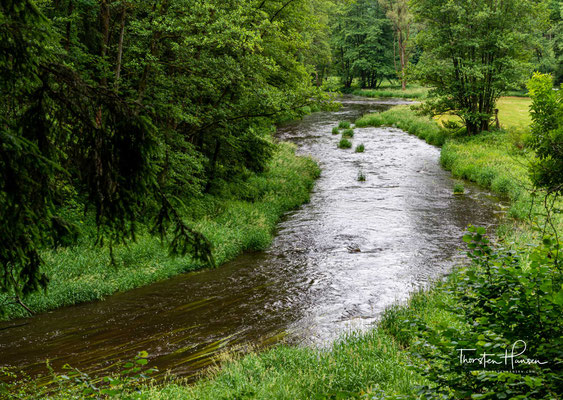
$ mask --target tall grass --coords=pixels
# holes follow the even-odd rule
[[[352,143],[348,140],[346,138],[342,138],[339,142],[337,146],[341,149],[348,149],[352,147]]]
[[[418,115],[408,107],[397,107],[390,110],[380,113],[366,115],[355,122],[356,127],[378,126],[391,126],[399,128],[417,136],[427,141],[428,143],[439,146],[443,145],[448,137],[448,132],[443,129],[434,121],[428,118]]]
[[[280,346],[259,354],[250,354],[241,359],[225,362],[221,370],[217,370],[212,376],[199,382],[193,386],[174,384],[163,387],[145,387],[141,396],[133,395],[130,399],[196,399],[200,400],[239,399],[282,400],[313,399],[360,398],[369,394],[377,395],[383,392],[390,395],[414,396],[414,387],[422,380],[405,366],[408,360],[390,336],[379,330],[373,330],[364,334],[349,334],[326,350]]]
[[[340,121],[338,127],[340,129],[349,129],[351,125],[350,121],[344,120],[342,121]]]
[[[346,138],[350,138],[354,136],[354,130],[352,129],[344,129],[342,133],[342,137]]]
[[[429,88],[417,86],[411,86],[409,85],[406,90],[403,91],[400,86],[383,87],[379,89],[357,89],[351,92],[354,95],[375,98],[397,98],[416,99],[420,100],[425,99],[428,97]]]
[[[309,200],[309,191],[320,171],[313,159],[295,156],[292,144],[280,143],[265,173],[252,175],[244,182],[239,182],[226,187],[219,196],[208,195],[198,200],[201,215],[191,221],[192,226],[206,235],[213,245],[213,254],[218,264],[226,262],[246,250],[264,249],[270,244],[276,223],[284,213]],[[34,293],[25,299],[26,304],[36,312],[40,312],[77,303],[101,299],[113,293],[134,288],[202,267],[189,257],[170,257],[166,248],[157,237],[147,232],[140,234],[136,242],[113,248],[117,267],[111,267],[108,248],[93,246],[89,240],[76,246],[42,252],[50,282],[47,292]],[[23,309],[16,305],[7,307],[4,319],[27,316]],[[0,304],[5,299],[0,293]]]

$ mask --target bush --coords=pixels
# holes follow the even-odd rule
[[[535,187],[546,190],[547,192],[559,195],[563,194],[563,90],[553,91],[553,79],[551,75],[536,73],[528,83],[528,88],[533,102],[531,108],[532,123],[531,127],[532,134],[529,141],[529,145],[535,152],[536,157],[530,170],[531,174],[531,179]]]

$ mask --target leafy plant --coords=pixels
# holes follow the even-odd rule
[[[563,194],[563,90],[553,91],[553,76],[536,73],[528,83],[528,88],[533,102],[531,108],[532,123],[531,127],[532,134],[529,139],[530,146],[535,152],[536,157],[530,169],[532,181],[536,188],[545,189],[548,193],[558,195]]]
[[[465,321],[462,327],[453,328],[447,325],[429,326],[420,315],[410,315],[409,320],[391,328],[396,332],[406,329],[404,338],[418,363],[412,366],[433,383],[421,388],[421,393],[428,398],[450,398],[501,399],[552,398],[563,389],[563,383],[557,377],[562,356],[561,350],[563,343],[560,333],[563,328],[563,322],[559,316],[563,311],[563,280],[558,264],[561,260],[560,248],[562,244],[546,236],[539,245],[533,245],[531,251],[523,248],[509,249],[492,245],[484,228],[469,226],[467,234],[463,238],[469,248],[468,255],[472,261],[471,265],[461,270],[443,289],[455,297],[448,309]],[[461,362],[460,349],[466,349],[466,355],[478,361]],[[497,361],[481,365],[478,360],[484,353],[488,354],[488,359]],[[513,358],[502,358],[518,354]]]

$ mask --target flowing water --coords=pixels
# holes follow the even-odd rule
[[[461,237],[467,224],[494,225],[501,210],[498,200],[477,187],[469,186],[463,196],[453,196],[453,179],[439,166],[439,150],[400,130],[391,128],[357,128],[352,142],[365,144],[365,153],[337,149],[339,135],[332,135],[331,130],[341,119],[353,120],[365,113],[381,111],[401,102],[393,100],[379,101],[351,97],[343,99],[343,108],[336,112],[320,112],[280,128],[277,137],[297,143],[299,153],[313,156],[322,167],[322,174],[313,191],[310,202],[285,217],[270,248],[266,251],[245,254],[219,268],[181,275],[172,279],[110,297],[106,300],[57,310],[34,317],[0,324],[0,365],[15,365],[34,375],[45,371],[44,359],[49,358],[56,371],[66,363],[87,371],[99,371],[120,360],[131,359],[141,350],[149,351],[151,364],[184,376],[191,376],[207,365],[223,350],[273,344],[283,338],[293,343],[324,346],[349,329],[364,329],[375,321],[387,305],[407,298],[410,292],[445,274],[460,257]],[[356,177],[361,169],[367,179],[360,183]]]

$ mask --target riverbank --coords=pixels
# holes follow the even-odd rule
[[[358,96],[373,98],[399,98],[419,100],[427,99],[430,88],[414,85],[408,85],[404,91],[400,86],[382,85],[382,87],[375,89],[354,89],[351,94]]]
[[[549,275],[553,261],[548,255],[554,241],[544,241],[543,245],[528,246],[535,231],[526,221],[522,205],[531,205],[526,189],[525,161],[532,155],[518,145],[522,137],[509,132],[498,132],[470,138],[456,136],[440,128],[436,122],[417,116],[407,108],[396,108],[390,111],[366,117],[356,122],[357,126],[394,125],[429,141],[442,144],[442,163],[459,177],[472,179],[511,200],[510,217],[500,232],[505,250],[484,241],[482,230],[476,229],[463,239],[489,255],[494,262],[473,253],[475,262],[471,266],[453,273],[430,289],[413,295],[407,304],[390,308],[386,311],[377,327],[365,333],[346,336],[326,350],[280,346],[267,351],[224,361],[222,365],[193,386],[179,379],[161,387],[148,383],[139,391],[121,397],[133,399],[227,399],[238,398],[271,399],[359,399],[363,398],[390,399],[418,398],[424,393],[429,398],[504,398],[557,398],[556,373],[551,366],[529,365],[518,371],[494,372],[460,364],[458,348],[475,348],[481,352],[502,353],[517,340],[526,340],[531,348],[528,356],[549,362],[557,361],[558,342],[553,334],[561,329],[557,312],[561,308],[556,296],[546,296],[550,288],[542,284],[548,281],[557,289],[557,277]],[[58,398],[68,398],[81,387],[74,387]],[[115,389],[121,391],[118,383]]]
[[[206,195],[198,200],[198,218],[187,221],[196,229],[204,234],[212,242],[215,261],[219,265],[234,258],[244,251],[265,249],[270,244],[275,226],[284,213],[308,201],[310,191],[320,172],[317,165],[311,158],[295,156],[295,146],[287,143],[276,144],[276,151],[264,173],[249,175],[245,181],[225,186],[219,195]],[[178,274],[203,268],[202,264],[195,262],[189,257],[171,257],[158,237],[146,232],[138,236],[137,241],[126,245],[116,246],[113,251],[117,267],[110,267],[110,256],[107,248],[92,245],[90,241],[85,240],[75,246],[46,251],[42,254],[50,281],[48,291],[31,294],[25,300],[27,305],[37,313],[89,301],[99,300],[116,292],[128,290],[171,277]],[[4,320],[28,316],[26,310],[16,305],[6,306]],[[0,304],[4,301],[0,293]]]
[[[146,387],[141,393],[126,398],[159,399],[205,399],[226,398],[285,399],[305,398],[328,399],[344,398],[349,399],[372,398],[380,399],[433,398],[556,398],[561,385],[557,379],[557,352],[561,342],[556,333],[562,324],[557,317],[562,308],[556,291],[545,286],[544,282],[557,282],[553,260],[554,239],[545,239],[542,245],[533,245],[537,232],[526,220],[527,212],[532,205],[525,163],[533,156],[521,146],[522,136],[512,131],[486,133],[477,137],[456,137],[438,126],[437,122],[417,116],[408,108],[396,108],[387,112],[367,116],[356,122],[356,127],[394,125],[442,147],[441,163],[457,177],[474,181],[496,193],[510,199],[511,208],[506,223],[498,231],[502,245],[493,245],[488,242],[482,229],[473,228],[464,238],[470,248],[482,250],[481,254],[473,250],[473,264],[454,272],[428,290],[414,294],[407,304],[388,308],[378,326],[366,333],[349,336],[336,343],[327,351],[281,346],[268,351],[227,362],[212,375],[193,386],[184,386],[180,382],[161,387]],[[529,346],[527,355],[550,365],[531,364],[499,371],[459,363],[459,346],[497,355],[514,345],[518,340],[526,340]],[[561,218],[553,222],[561,231]],[[491,266],[489,256],[496,260]],[[540,321],[530,326],[530,320]]]

